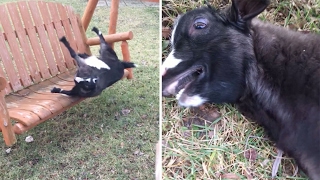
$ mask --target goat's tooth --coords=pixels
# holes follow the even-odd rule
[[[181,96],[185,89],[184,88],[180,90],[176,96],[176,99],[179,100]]]

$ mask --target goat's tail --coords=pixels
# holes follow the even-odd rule
[[[126,70],[126,68],[132,68],[139,67],[137,65],[131,62],[129,62],[121,61],[121,62]]]
[[[60,40],[66,47],[69,51],[72,58],[76,58],[77,54],[76,53],[71,47],[65,36],[64,35],[61,39],[60,37]]]

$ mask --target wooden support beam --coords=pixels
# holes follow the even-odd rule
[[[108,34],[110,35],[111,34],[115,34],[116,32],[117,22],[118,16],[119,0],[112,0],[111,5],[110,14],[110,18]],[[114,48],[114,44],[112,43],[109,45],[113,48]]]
[[[95,9],[98,3],[98,0],[88,0],[88,3],[84,11],[84,13],[81,20],[84,30],[86,31],[91,20]]]
[[[5,79],[6,78],[0,77],[0,128],[2,132],[4,140],[7,146],[11,146],[16,143],[17,140],[16,139],[11,122],[4,97],[5,95],[5,88],[7,83]]]
[[[121,48],[123,56],[123,61],[130,62],[130,54],[128,45],[127,41],[122,41],[121,46]],[[133,77],[133,75],[132,68],[129,68],[127,69],[129,73],[127,77],[127,79],[132,79]]]
[[[129,32],[116,33],[118,34],[105,35],[104,37],[107,43],[108,42],[110,44],[116,42],[124,41],[129,40],[131,40],[133,38],[133,34],[132,31],[127,31]],[[99,37],[93,37],[95,38],[91,38],[87,39],[87,45],[91,46],[95,45],[99,45],[100,43]]]

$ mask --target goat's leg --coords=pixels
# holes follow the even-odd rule
[[[73,87],[72,89],[68,91],[69,90],[62,90],[64,89],[54,87],[51,91],[51,93],[58,93],[65,94],[71,96],[75,96],[79,95],[75,92],[77,92],[76,87],[77,86]]]
[[[60,37],[60,41],[65,45],[69,52],[72,58],[74,58],[76,61],[78,66],[80,66],[82,63],[82,59],[72,48],[67,40],[65,36],[64,35],[61,39]]]
[[[72,48],[67,40],[65,36],[64,35],[61,39],[60,37],[60,40],[65,46],[68,50],[72,58],[74,58],[78,55],[76,53]]]
[[[93,31],[98,35],[100,42],[100,44],[106,44],[108,47],[108,45],[103,36],[101,31],[96,27],[93,27],[92,30]],[[110,45],[109,47],[111,48]]]
[[[111,47],[105,40],[102,33],[98,28],[94,27],[93,26],[92,31],[93,31],[98,35],[100,42],[100,51],[99,51],[102,58],[102,61],[105,61],[105,59],[109,58],[110,60],[113,59],[117,60],[118,59],[116,54],[114,50]],[[105,63],[107,63],[106,61]]]

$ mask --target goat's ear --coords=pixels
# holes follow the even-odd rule
[[[234,21],[245,21],[243,22],[249,21],[256,16],[266,9],[266,7],[270,4],[270,0],[232,0],[232,6],[230,10],[229,18]]]

